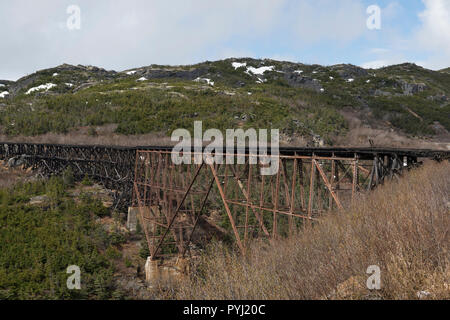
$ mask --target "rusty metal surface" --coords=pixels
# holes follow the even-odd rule
[[[336,155],[333,151],[329,157],[325,156],[326,151],[306,155],[308,150],[281,152],[276,158],[280,168],[274,176],[261,176],[260,169],[264,166],[261,162],[250,163],[250,153],[245,153],[245,164],[194,164],[193,160],[198,153],[187,151],[188,156],[192,159],[192,164],[173,164],[171,158],[172,150],[165,148],[161,149],[143,148],[136,151],[136,159],[133,204],[140,208],[140,220],[145,232],[152,260],[167,254],[179,254],[184,256],[189,250],[198,217],[203,215],[208,217],[212,210],[218,210],[235,242],[241,252],[246,253],[248,241],[252,238],[261,236],[270,239],[291,235],[301,228],[309,227],[325,213],[337,209],[342,209],[351,205],[360,193],[373,189],[387,179],[400,176],[404,171],[419,165],[418,158],[404,151],[398,153],[384,152],[372,153],[369,159],[366,154],[339,150]]]

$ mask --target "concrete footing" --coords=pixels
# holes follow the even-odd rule
[[[151,260],[151,257],[148,257],[146,262],[145,264],[145,268],[146,282],[149,283],[154,282],[154,281],[159,279],[160,276],[159,271],[158,261],[156,260]]]
[[[137,216],[139,213],[139,208],[137,207],[129,207],[128,210],[127,221],[127,225],[126,223],[127,229],[131,232],[135,232],[137,228]]]
[[[169,264],[171,263],[161,265],[159,260],[151,260],[151,257],[148,257],[145,266],[146,283],[151,284],[160,281],[168,282],[169,281],[174,281],[178,280],[182,277],[189,272],[189,261],[184,258],[178,258],[173,266]]]

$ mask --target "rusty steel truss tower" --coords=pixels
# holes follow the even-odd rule
[[[188,253],[200,220],[207,219],[211,212],[218,212],[224,225],[228,228],[241,252],[245,253],[248,242],[251,238],[263,236],[270,239],[293,234],[300,228],[313,224],[324,212],[347,207],[357,200],[357,194],[374,188],[388,178],[398,177],[405,170],[417,165],[419,154],[405,150],[347,149],[317,149],[281,148],[279,154],[274,158],[278,163],[279,170],[273,175],[261,175],[261,169],[265,166],[259,157],[256,162],[250,161],[251,154],[248,149],[241,154],[245,160],[239,164],[213,164],[204,162],[196,165],[193,160],[197,154],[192,150],[185,155],[192,159],[191,164],[175,164],[172,160],[172,150],[166,147],[158,148],[136,149],[135,178],[133,188],[133,205],[139,208],[139,219],[147,240],[151,259],[175,253],[183,257]],[[236,158],[238,154],[234,153],[229,155]]]

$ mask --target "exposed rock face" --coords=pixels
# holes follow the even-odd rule
[[[17,167],[22,165],[25,164],[26,158],[28,156],[24,155],[19,156],[15,157],[9,159],[7,163],[7,166],[11,168]]]
[[[360,67],[348,64],[338,64],[340,65],[335,65],[330,67],[331,69],[332,70],[337,72],[341,77],[346,79],[351,78],[356,78],[368,76],[368,71]]]
[[[8,84],[10,95],[14,96],[21,90],[28,87],[36,82],[40,78],[42,74],[49,74],[60,73],[66,71],[78,72],[89,78],[96,79],[102,79],[107,80],[115,78],[119,74],[114,71],[108,71],[102,68],[97,67],[93,66],[85,66],[81,65],[75,66],[67,64],[63,64],[54,68],[42,70],[38,72],[21,78],[14,82],[2,80],[1,79],[0,83]]]
[[[304,77],[297,73],[285,73],[284,78],[290,86],[298,88],[304,88],[319,91],[323,88],[319,81],[312,79],[308,77]]]
[[[141,75],[149,79],[173,78],[177,78],[185,80],[193,80],[206,75],[208,72],[208,68],[204,67],[205,68],[197,68],[190,70],[180,70],[158,69],[147,69],[140,71],[142,72],[137,71],[136,74]]]
[[[376,91],[375,89],[374,95],[377,96],[389,96],[393,95],[389,92],[378,89]]]
[[[433,101],[447,102],[450,99],[445,95],[436,95],[434,96],[430,96],[426,98]]]
[[[49,200],[48,196],[44,195],[40,196],[38,196],[31,198],[29,204],[32,205],[40,205],[44,204],[49,201]]]
[[[416,94],[423,91],[427,89],[427,87],[426,85],[422,83],[414,84],[409,83],[403,80],[399,80],[398,83],[401,88],[402,88],[404,96],[405,95],[411,95]]]

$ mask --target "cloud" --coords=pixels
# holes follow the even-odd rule
[[[392,50],[385,48],[373,48],[369,50],[369,53],[374,54],[385,54],[390,52]]]
[[[156,1],[137,0],[117,1],[111,6],[110,1],[102,0],[91,1],[83,0],[74,1],[64,0],[56,2],[51,0],[42,0],[38,3],[31,0],[17,0],[13,2],[0,2],[0,21],[2,33],[2,48],[7,50],[0,50],[0,78],[16,78],[34,70],[53,66],[64,62],[76,64],[91,64],[117,70],[155,63],[164,64],[184,64],[198,62],[207,59],[211,60],[223,57],[223,52],[229,51],[252,52],[252,47],[245,44],[269,36],[281,18],[281,12],[285,1],[259,0],[242,1],[238,0],[218,1],[188,0]],[[75,1],[81,10],[81,30],[70,31],[65,27],[68,15],[65,9]],[[237,38],[242,44],[238,49],[229,44]]]
[[[416,34],[415,39],[422,50],[427,51],[431,53],[430,57],[423,63],[428,67],[436,69],[447,67],[450,65],[450,1],[446,0],[422,0],[425,6],[425,10],[419,14],[421,25]]]
[[[294,7],[290,9],[290,13],[296,21],[294,25],[300,41],[311,43],[326,41],[348,42],[356,39],[366,32],[366,9],[360,1],[346,0],[337,1],[333,0],[318,0],[314,1],[298,1]]]
[[[403,11],[403,7],[396,1],[388,3],[386,7],[382,9],[382,12],[383,20],[387,20],[390,21],[397,18],[400,12]]]
[[[378,68],[387,65],[402,63],[407,61],[412,62],[430,69],[437,70],[450,66],[450,1],[446,0],[422,0],[425,7],[423,11],[418,13],[416,17],[417,21],[416,27],[406,34],[400,32],[388,24],[388,34],[389,43],[384,44],[383,48],[373,48],[367,51],[368,61],[361,64],[362,67],[369,68]],[[399,7],[391,6],[391,14],[402,9]]]

